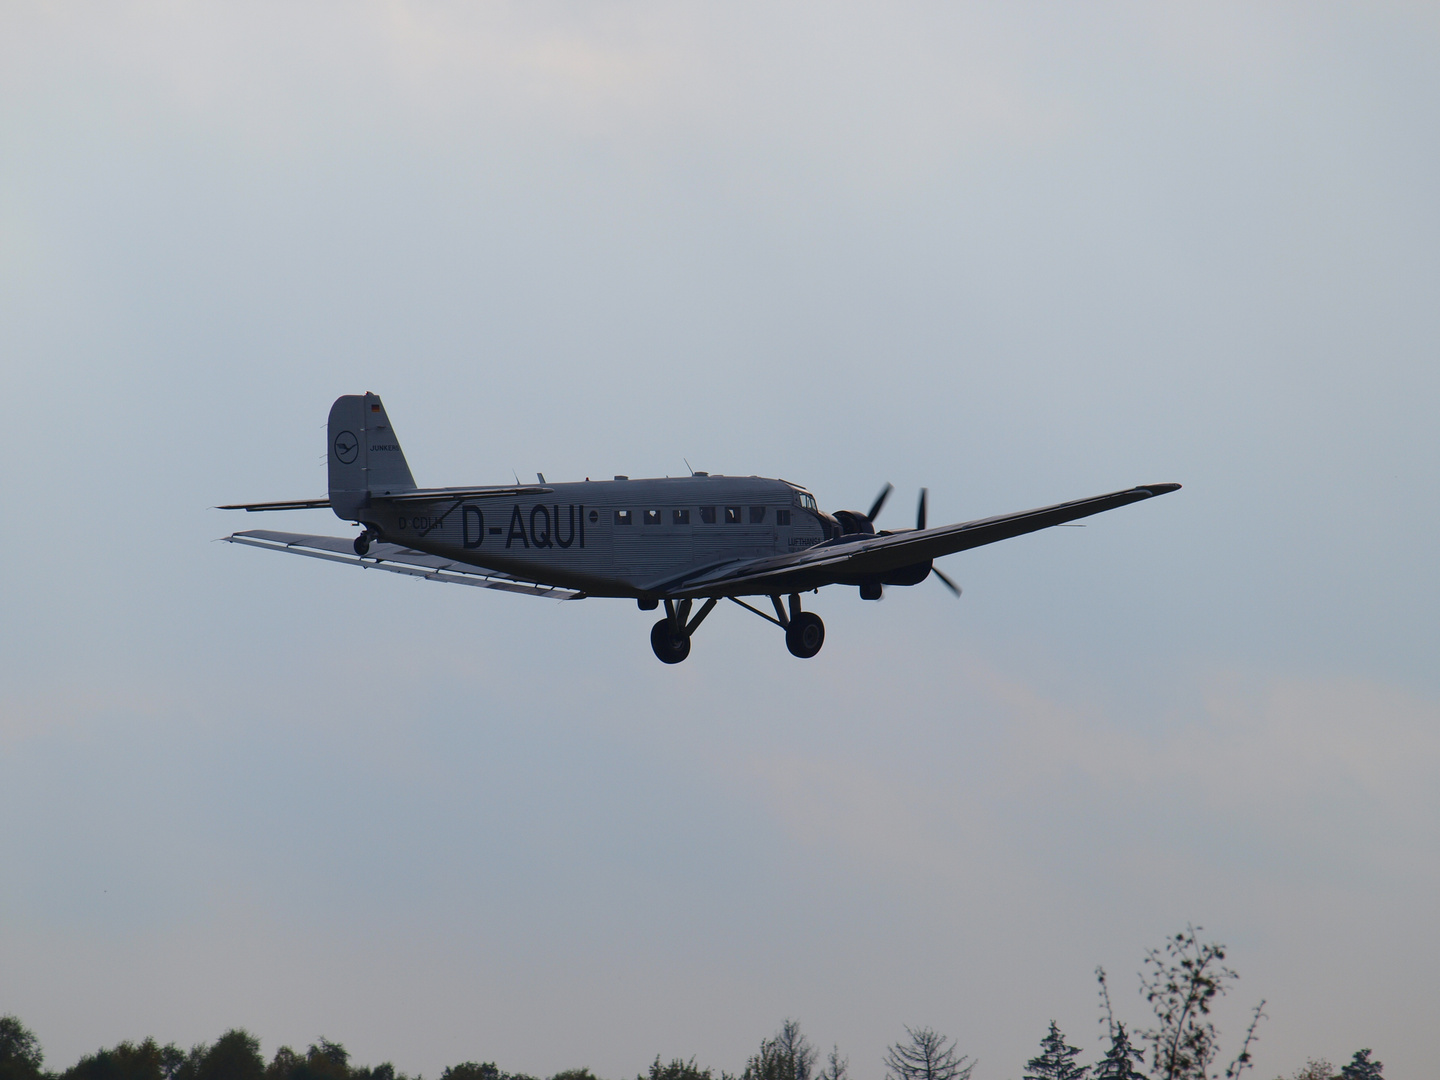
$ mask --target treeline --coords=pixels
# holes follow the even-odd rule
[[[1039,1053],[1024,1064],[1023,1080],[1235,1080],[1253,1066],[1252,1053],[1265,1002],[1256,1005],[1235,1053],[1221,1072],[1221,1035],[1211,1019],[1211,1008],[1239,976],[1225,965],[1225,947],[1199,939],[1199,928],[1189,927],[1146,955],[1139,991],[1153,1012],[1149,1027],[1131,1028],[1116,1018],[1104,969],[1096,970],[1107,1047],[1097,1061],[1086,1064],[1053,1020],[1039,1043]],[[125,1042],[84,1057],[61,1073],[46,1072],[40,1043],[16,1016],[0,1016],[0,1080],[424,1080],[398,1072],[390,1062],[375,1066],[353,1066],[343,1045],[322,1039],[301,1053],[282,1045],[268,1064],[261,1057],[258,1039],[242,1029],[231,1030],[212,1043],[184,1049],[149,1038],[139,1043]],[[659,1057],[635,1080],[857,1080],[836,1046],[823,1059],[794,1020],[787,1020],[773,1037],[764,1039],[738,1076],[698,1066],[694,1059],[662,1062]],[[885,1080],[969,1080],[977,1062],[959,1052],[952,1039],[928,1027],[906,1028],[905,1038],[888,1047],[882,1060]],[[1363,1048],[1341,1069],[1314,1058],[1292,1074],[1291,1080],[1383,1080],[1382,1064]],[[492,1063],[463,1062],[443,1069],[439,1080],[541,1080],[522,1073],[506,1073]],[[599,1080],[587,1068],[559,1072],[547,1080]]]

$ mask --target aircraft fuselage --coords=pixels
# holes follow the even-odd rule
[[[831,530],[808,491],[780,479],[700,475],[690,477],[555,483],[547,494],[392,503],[378,497],[364,511],[361,519],[387,541],[473,565],[581,590],[595,596],[639,597],[688,572],[736,560],[761,558],[803,550],[825,541]]]

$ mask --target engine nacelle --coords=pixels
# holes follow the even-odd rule
[[[886,574],[881,580],[884,585],[899,586],[913,586],[922,582],[931,574],[932,560],[927,560],[922,563],[915,564],[897,569]]]
[[[834,517],[839,524],[842,535],[861,534],[874,534],[875,530],[873,523],[864,513],[846,510],[839,510],[834,512]]]

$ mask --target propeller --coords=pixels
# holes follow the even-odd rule
[[[939,579],[953,594],[957,599],[961,596],[962,590],[958,585],[936,567],[932,565],[930,573]]]
[[[887,482],[878,494],[866,516],[872,523],[884,505],[889,496],[893,490],[893,485]]]
[[[842,533],[846,535],[874,533],[874,521],[894,489],[893,484],[887,482],[878,494],[867,513],[843,510],[835,512],[834,516],[841,526]],[[921,488],[916,517],[916,530],[923,530],[927,527],[928,509],[928,488]],[[957,598],[961,596],[962,588],[932,564],[929,573],[935,576]],[[905,584],[916,584],[922,578],[901,582]],[[866,599],[878,599],[880,594],[876,593]],[[862,587],[862,597],[866,593]]]
[[[916,526],[917,530],[925,530],[927,523],[928,488],[921,488],[919,497]],[[957,598],[961,597],[962,589],[957,584],[936,567],[932,565],[931,574],[938,578],[952,593]]]

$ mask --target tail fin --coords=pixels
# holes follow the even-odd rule
[[[328,461],[329,494],[332,510],[343,520],[358,521],[371,494],[390,494],[413,490],[416,486],[380,398],[373,394],[342,396],[335,401],[329,414],[328,433],[329,440]]]

